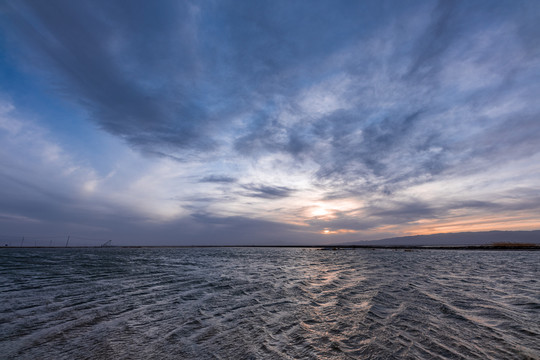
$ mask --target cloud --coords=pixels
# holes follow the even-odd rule
[[[245,196],[258,198],[271,199],[277,199],[289,197],[295,190],[284,186],[273,186],[250,184],[246,185],[242,185],[243,190],[244,189],[249,191],[242,194]]]
[[[234,150],[245,156],[259,156],[265,153],[285,153],[300,160],[310,158],[320,162],[319,176],[341,181],[359,177],[385,177],[396,172],[395,162],[406,162],[413,168],[385,182],[400,183],[402,179],[436,175],[452,164],[452,159],[463,153],[445,138],[445,131],[465,130],[447,114],[461,104],[448,97],[460,96],[459,90],[449,95],[446,80],[456,78],[468,79],[470,68],[499,76],[515,78],[535,65],[512,62],[504,52],[524,57],[527,50],[512,43],[537,29],[520,30],[506,26],[502,45],[489,40],[486,28],[497,33],[499,8],[492,19],[484,15],[482,7],[443,1],[387,11],[371,3],[332,6],[322,1],[309,6],[264,2],[255,6],[251,4],[164,2],[150,6],[143,2],[116,3],[53,1],[46,4],[32,2],[10,3],[8,14],[16,37],[24,40],[26,53],[34,64],[55,75],[64,94],[86,107],[99,126],[147,153],[182,160],[206,153]],[[489,88],[501,97],[513,90]],[[473,118],[478,114],[472,107],[465,116]],[[481,28],[468,18],[484,22]],[[455,55],[464,56],[469,68]],[[304,13],[302,22],[297,19],[297,13]],[[482,97],[482,93],[473,93],[471,98]]]
[[[419,75],[423,76],[428,75],[433,72],[435,66],[438,65],[442,55],[449,46],[453,37],[457,34],[456,29],[451,29],[458,23],[453,17],[456,10],[456,3],[444,1],[440,0],[432,12],[431,21],[421,36],[416,39],[416,45],[413,54],[412,62],[407,74],[409,76]]]
[[[190,97],[186,87],[192,76],[194,60],[190,58],[194,39],[189,26],[177,28],[177,21],[188,23],[195,21],[196,12],[183,3],[171,2],[149,6],[145,3],[100,3],[59,1],[46,4],[31,2],[11,3],[10,19],[14,28],[28,46],[24,49],[37,67],[44,68],[61,79],[60,90],[67,96],[86,107],[92,115],[92,119],[108,132],[121,137],[141,149],[186,148],[205,149],[213,147],[212,140],[202,136],[199,130],[209,120],[205,110]],[[151,22],[146,24],[148,31],[139,31],[140,21]],[[170,54],[179,50],[172,59],[164,54]],[[182,78],[182,82],[174,82],[175,78]],[[148,19],[160,19],[153,22]],[[166,73],[173,74],[172,79]]]
[[[0,137],[2,144],[2,152],[0,152],[0,195],[3,199],[0,208],[0,212],[20,223],[38,224],[44,222],[62,222],[69,223],[84,222],[93,210],[87,209],[81,209],[79,200],[85,196],[85,184],[96,180],[98,174],[91,168],[85,167],[69,154],[54,137],[51,133],[39,125],[23,117],[18,111],[11,101],[3,99],[0,103]],[[106,216],[105,212],[97,216],[102,218]]]
[[[207,183],[233,183],[237,181],[238,180],[234,178],[229,176],[223,175],[208,175],[210,176],[206,176],[199,180],[200,182]]]
[[[195,225],[190,226],[202,226],[205,231],[194,233],[198,244],[203,244],[208,243],[212,244],[241,245],[285,245],[321,243],[324,239],[320,237],[315,237],[311,234],[304,232],[301,226],[240,216],[216,216],[204,213],[192,213],[191,218],[195,221]]]
[[[0,139],[2,143],[2,150],[0,154],[0,194],[3,200],[0,206],[0,213],[20,219],[29,219],[36,223],[54,223],[58,227],[67,227],[71,224],[87,224],[87,227],[103,228],[108,226],[116,220],[125,221],[132,219],[143,221],[161,220],[179,214],[181,210],[174,199],[167,199],[170,184],[167,178],[177,176],[178,172],[170,170],[168,160],[154,161],[136,158],[127,148],[123,152],[109,153],[109,160],[115,167],[122,166],[104,176],[91,166],[68,146],[60,141],[52,132],[33,121],[14,106],[11,101],[0,99]],[[149,177],[144,171],[154,174]]]

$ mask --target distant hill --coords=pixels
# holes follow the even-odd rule
[[[478,232],[445,233],[426,235],[422,235],[399,237],[368,241],[349,242],[343,245],[394,246],[456,246],[479,245],[487,245],[495,243],[509,242],[514,243],[525,243],[540,244],[540,230],[532,231],[500,231]]]

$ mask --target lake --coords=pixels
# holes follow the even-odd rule
[[[296,248],[113,248],[20,249],[10,248],[0,250],[0,358],[7,359],[465,359],[540,359],[540,252],[533,251],[379,250],[362,249],[331,251]]]

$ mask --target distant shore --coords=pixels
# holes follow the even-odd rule
[[[95,249],[120,249],[124,248],[129,249],[142,249],[146,248],[150,249],[169,248],[301,248],[323,250],[353,250],[357,249],[380,250],[402,250],[406,251],[419,250],[480,250],[503,251],[512,251],[519,250],[536,251],[540,250],[540,245],[532,244],[518,244],[506,243],[504,244],[482,245],[471,245],[465,246],[461,245],[453,246],[449,245],[441,246],[436,246],[394,245],[190,245],[186,246],[164,245],[136,245],[114,246],[67,246],[69,247],[61,246],[3,246],[4,249],[82,249],[86,248]]]

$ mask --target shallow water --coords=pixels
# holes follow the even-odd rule
[[[323,251],[311,249],[255,248],[127,249],[104,248],[100,249],[1,249],[0,254],[0,359],[365,359],[540,359],[540,253],[523,251],[477,251],[425,250],[410,252],[387,250],[357,250]]]

